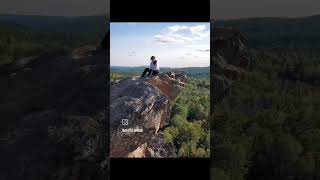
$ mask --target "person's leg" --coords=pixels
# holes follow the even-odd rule
[[[150,72],[150,69],[149,68],[145,68],[144,72],[142,73],[141,77],[144,77],[147,72]]]
[[[157,71],[153,71],[152,74],[152,76],[157,76],[159,72]]]
[[[151,69],[149,69],[148,77],[150,77],[150,75],[151,75],[153,70]]]

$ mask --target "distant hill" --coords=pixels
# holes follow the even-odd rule
[[[24,57],[35,56],[45,53],[49,53],[56,52],[63,53],[79,47],[88,45],[97,46],[102,40],[108,28],[108,15],[81,17],[71,18],[67,17],[41,16],[21,15],[0,15],[0,66],[12,63],[19,59]]]
[[[188,75],[194,76],[197,75],[209,75],[210,71],[210,67],[191,67],[179,68],[161,67],[161,72],[177,71],[183,71]],[[111,72],[115,72],[130,73],[142,73],[145,68],[144,66],[135,67],[117,66],[110,66]]]
[[[266,48],[313,48],[317,49],[320,48],[320,15],[316,15],[318,16],[314,16],[299,18],[251,18],[232,20],[219,20],[215,21],[215,26],[231,27],[240,30],[248,39],[248,44],[250,47],[259,48],[261,47]]]
[[[9,24],[12,26],[16,26],[34,30],[59,33],[67,33],[76,35],[87,36],[96,36],[102,38],[105,33],[109,27],[108,20],[108,15],[85,16],[81,17],[72,17],[50,16],[26,15],[0,15],[0,24]]]

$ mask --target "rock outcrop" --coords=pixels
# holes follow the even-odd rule
[[[63,54],[44,55],[24,60],[19,63],[1,67],[0,76],[1,87],[0,92],[0,112],[1,116],[0,137],[1,160],[0,169],[2,179],[75,179],[79,180],[100,179],[108,179],[108,161],[109,123],[108,118],[105,114],[108,91],[106,87],[107,80],[106,76],[108,67],[107,61],[108,51],[102,51],[92,54],[92,48],[87,47],[77,49],[71,53]]]
[[[222,100],[224,96],[228,93],[234,81],[240,79],[245,73],[249,65],[250,61],[247,48],[244,44],[246,40],[243,35],[239,31],[229,28],[220,28],[216,27],[211,34],[211,67],[212,65],[211,79],[213,83],[212,88],[213,104],[212,102],[213,108],[220,101]]]
[[[165,157],[170,156],[170,147],[164,148],[167,146],[163,139],[163,135],[158,130],[168,125],[171,111],[171,102],[183,88],[187,82],[186,74],[169,72],[171,73],[161,74],[148,80],[139,77],[135,77],[122,80],[115,85],[111,86],[110,105],[110,157]],[[127,124],[122,124],[122,120],[127,121]]]

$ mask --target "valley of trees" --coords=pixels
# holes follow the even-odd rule
[[[44,29],[26,28],[22,26],[3,23],[0,23],[0,66],[12,63],[21,58],[40,55],[48,53],[65,53],[73,49],[86,45],[92,45],[96,46],[100,42],[100,38],[95,34],[88,35],[84,36],[76,32],[55,32],[52,30]]]
[[[211,157],[212,161],[211,178],[215,180],[272,180],[276,179],[287,180],[313,180],[320,179],[320,64],[320,54],[318,50],[304,49],[261,49],[250,49],[251,59],[251,65],[246,76],[234,84],[229,94],[216,108],[211,121]]]
[[[223,21],[216,21],[214,25],[219,26],[231,27],[240,30],[244,34],[248,41],[246,45],[250,47],[257,48],[266,48],[291,49],[319,49],[320,47],[320,15],[315,15],[315,16],[295,18],[253,18]]]
[[[171,116],[170,126],[164,130],[164,135],[167,141],[168,142],[172,143],[175,149],[174,157],[210,157],[210,134],[209,127],[210,99],[210,83],[209,78],[198,78],[193,76],[189,76],[188,84],[185,88],[179,95],[176,99],[173,106]]]

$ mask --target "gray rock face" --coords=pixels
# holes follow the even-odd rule
[[[44,55],[30,59],[23,59],[23,63],[9,65],[0,69],[0,80],[3,86],[0,90],[0,111],[1,115],[0,140],[1,161],[0,166],[1,178],[13,180],[18,179],[76,179],[80,180],[99,179],[108,179],[108,159],[109,121],[105,114],[108,90],[105,85],[107,81],[106,75],[108,51],[102,51],[91,55],[91,48],[81,48],[67,54]]]
[[[111,87],[110,104],[110,134],[111,138],[110,145],[110,157],[151,157],[160,156],[158,152],[159,148],[151,148],[152,145],[156,146],[163,143],[162,140],[162,136],[158,134],[159,129],[167,125],[169,122],[171,110],[171,102],[184,87],[186,80],[186,76],[182,74],[169,73],[165,74],[161,74],[148,80],[143,79],[136,77],[123,80]],[[128,125],[122,123],[123,120],[128,121]]]
[[[238,31],[233,29],[223,28],[215,28],[211,34],[211,64],[213,67],[213,72],[211,72],[211,77],[213,84],[213,92],[212,94],[214,101],[212,104],[213,106],[223,99],[230,89],[234,81],[240,79],[245,73],[249,65],[250,61],[247,48],[244,44],[245,40],[244,36]]]

